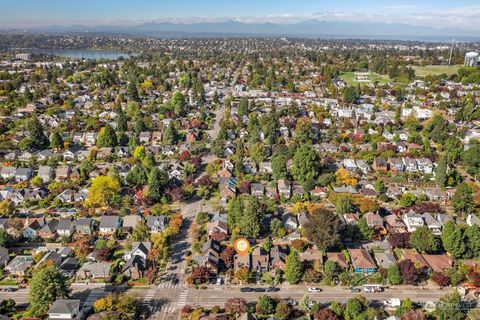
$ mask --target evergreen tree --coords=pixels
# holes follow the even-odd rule
[[[63,277],[55,266],[51,264],[47,264],[35,270],[29,284],[29,315],[36,317],[40,317],[46,314],[51,304],[59,298],[65,298],[69,291],[65,278]]]
[[[455,193],[452,198],[452,203],[455,213],[461,213],[462,215],[472,213],[475,209],[473,203],[473,191],[469,184],[465,183],[461,183],[457,188]]]
[[[285,271],[285,277],[287,281],[291,284],[298,284],[302,277],[302,265],[299,259],[298,254],[293,248],[286,260]]]
[[[438,186],[442,187],[446,186],[448,181],[447,168],[447,161],[445,157],[441,157],[435,170],[435,180]]]
[[[58,132],[55,131],[51,136],[50,139],[50,148],[55,149],[62,149],[64,145],[63,142],[63,140],[61,136]]]
[[[127,121],[126,116],[122,108],[118,108],[117,113],[117,129],[119,132],[123,132],[128,130]]]
[[[126,178],[125,178],[128,185],[137,187],[144,186],[147,182],[147,172],[145,168],[141,164],[137,164],[127,173]]]
[[[49,141],[46,135],[45,135],[43,127],[37,117],[33,117],[27,124],[27,128],[30,134],[28,138],[30,147],[40,149],[44,149],[48,147],[49,145]]]
[[[118,143],[115,131],[109,124],[107,124],[102,128],[100,130],[97,140],[97,146],[100,147],[113,147],[117,146]]]
[[[127,87],[127,93],[129,98],[134,101],[138,101],[140,100],[138,92],[138,90],[135,83],[133,81],[129,83]]]
[[[158,167],[153,167],[149,175],[148,180],[148,196],[157,203],[161,200],[164,194],[164,189],[168,182],[168,176],[162,171]]]

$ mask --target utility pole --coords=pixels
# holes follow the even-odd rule
[[[456,40],[452,39],[452,44],[450,52],[448,65],[450,66],[451,65],[451,61],[453,53],[454,43],[454,41]]]

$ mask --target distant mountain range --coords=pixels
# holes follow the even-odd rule
[[[396,23],[329,21],[309,20],[292,24],[256,23],[245,23],[228,20],[223,22],[180,23],[166,22],[151,22],[140,24],[124,26],[111,26],[107,25],[91,26],[79,25],[63,26],[55,25],[28,29],[35,32],[72,33],[84,32],[134,35],[156,37],[207,36],[275,36],[298,37],[341,38],[362,38],[418,40],[447,40],[453,38],[460,40],[480,40],[480,35],[472,31],[455,28],[438,29],[430,27]]]

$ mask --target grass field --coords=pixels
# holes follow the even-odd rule
[[[355,85],[358,83],[364,83],[375,82],[377,81],[381,83],[385,83],[389,82],[389,77],[385,75],[385,76],[375,73],[371,72],[367,73],[345,72],[340,75],[341,79],[345,81],[349,85]],[[369,80],[357,81],[355,78],[356,75],[362,76],[366,76]]]
[[[431,65],[427,66],[414,66],[413,68],[415,71],[417,76],[419,76],[423,77],[429,75],[430,75],[434,76],[444,74],[451,75],[457,73],[457,72],[460,67],[459,65],[450,66],[438,65]]]

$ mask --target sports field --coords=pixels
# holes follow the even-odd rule
[[[431,65],[427,66],[414,66],[413,68],[415,71],[417,76],[419,76],[423,77],[429,75],[435,76],[438,75],[444,74],[451,75],[457,73],[457,72],[460,67],[459,65],[448,66],[442,65]]]
[[[349,85],[353,85],[359,83],[364,83],[375,82],[386,83],[389,81],[389,77],[385,75],[381,75],[373,72],[364,73],[354,72],[345,72],[340,75],[341,79],[345,81]],[[358,80],[357,81],[356,76],[360,79],[362,79],[363,80]]]

